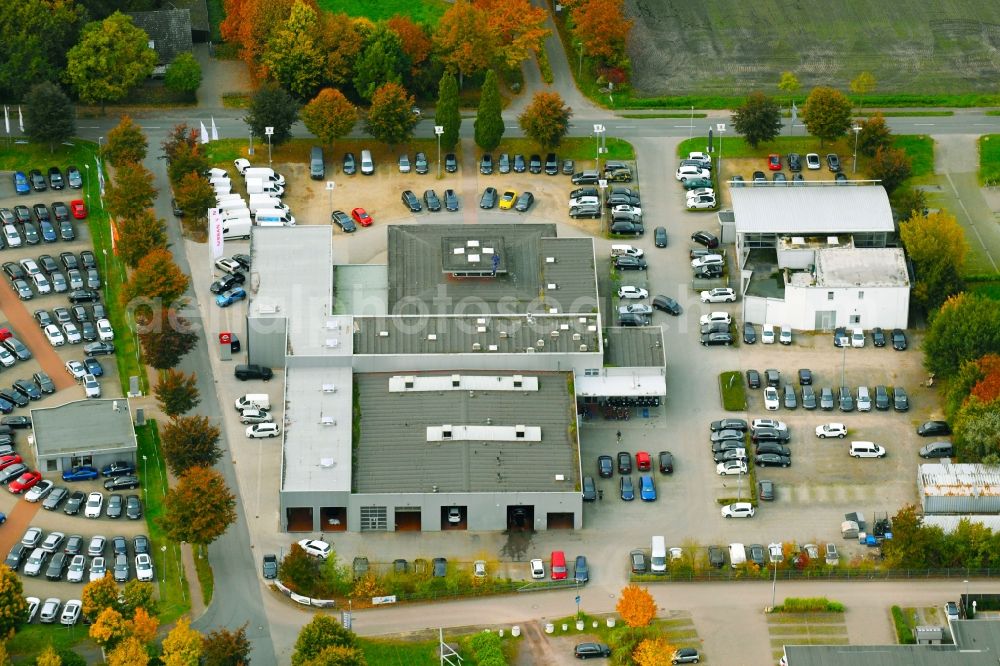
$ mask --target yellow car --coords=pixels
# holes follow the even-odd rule
[[[503,210],[508,210],[513,207],[518,194],[512,190],[506,190],[500,199],[499,204],[499,208]]]

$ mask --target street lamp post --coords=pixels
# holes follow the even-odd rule
[[[328,192],[328,197],[329,207],[332,213],[333,210],[332,201],[333,192],[335,188],[335,181],[326,181],[326,189]]]
[[[253,140],[253,131],[251,130],[249,134],[249,148],[248,153],[249,157],[254,155]]]
[[[166,556],[167,545],[161,546],[161,551],[163,555],[163,565],[161,569],[161,583],[165,583]]]
[[[777,562],[774,562],[774,572],[772,584],[772,593],[771,606],[772,612],[775,605],[776,597],[776,586],[777,566]]]
[[[582,78],[582,64],[583,50],[583,46],[582,42],[577,42],[577,46],[579,55],[578,76],[578,79]]]
[[[434,130],[437,137],[437,142],[438,158],[437,160],[438,172],[437,176],[439,180],[441,177],[441,137],[444,132],[444,126],[439,125],[435,125]]]
[[[716,128],[719,135],[719,146],[718,169],[718,177],[720,184],[722,181],[722,160],[723,136],[726,129],[726,123],[717,123]]]
[[[593,128],[595,136],[596,152],[596,170],[600,172],[600,156],[601,150],[600,148],[601,140],[606,130],[605,126],[601,124],[594,124]]]
[[[87,194],[88,206],[91,199],[91,185],[89,172],[90,168],[90,164],[85,164],[85,166],[87,177]]]
[[[855,135],[854,149],[853,158],[853,163],[852,174],[856,174],[857,160],[857,156],[858,140],[859,134],[862,128],[859,124],[855,124],[851,128]]]
[[[269,166],[272,166],[271,140],[272,134],[273,136],[274,130],[274,126],[265,127],[265,133],[267,137],[268,143],[268,156]]]

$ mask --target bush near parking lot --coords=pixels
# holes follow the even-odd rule
[[[915,638],[912,628],[903,611],[898,605],[892,605],[891,612],[895,630],[897,637],[898,644],[915,644]]]
[[[978,177],[980,185],[987,186],[995,186],[1000,185],[1000,134],[992,134],[979,137],[978,141],[979,163]]]
[[[723,407],[726,411],[744,411],[746,408],[746,391],[742,373],[739,371],[728,371],[719,374],[719,384]]]
[[[806,598],[787,597],[783,603],[773,607],[772,612],[777,613],[831,612],[842,613],[846,610],[842,603],[831,601],[824,597]]]

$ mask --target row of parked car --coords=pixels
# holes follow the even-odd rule
[[[71,218],[84,220],[87,216],[87,209],[83,200],[72,200],[69,205],[61,201],[54,202],[50,209],[45,203],[36,203],[30,208],[23,205],[17,205],[12,208],[0,208],[0,222],[3,232],[0,238],[0,250],[5,247],[16,248],[25,245],[36,245],[41,242],[54,243],[59,240],[70,242],[76,239],[75,229]]]
[[[681,160],[674,177],[680,182],[685,190],[685,205],[688,210],[705,210],[714,209],[718,205],[713,182],[713,161],[710,155],[702,152],[690,152],[687,158]]]
[[[14,544],[4,561],[8,567],[29,577],[43,576],[52,581],[66,580],[72,583],[83,583],[89,558],[89,581],[99,580],[110,572],[117,582],[127,582],[131,576],[131,563],[138,579],[145,582],[153,580],[153,566],[148,538],[143,535],[135,536],[132,547],[133,559],[130,563],[128,543],[124,536],[115,536],[110,540],[111,552],[109,558],[107,552],[108,540],[105,536],[95,535],[88,540],[80,535],[66,535],[55,530],[47,535],[40,528],[32,526],[25,533],[20,542]]]
[[[67,187],[71,189],[82,189],[83,183],[82,172],[75,166],[71,165],[66,168],[65,177],[60,167],[52,166],[47,171],[47,175],[42,173],[41,169],[31,169],[26,175],[24,171],[14,171],[13,176],[13,181],[15,192],[20,195],[28,195],[31,191],[40,192],[45,191],[50,188],[54,190],[61,190]]]
[[[775,466],[786,467],[791,466],[791,451],[787,444],[791,440],[787,426],[782,422],[769,419],[756,419],[751,422],[749,434],[746,421],[739,419],[724,419],[710,423],[711,432],[710,439],[714,462],[719,475],[747,474],[747,438],[755,447],[754,465],[761,467]]]

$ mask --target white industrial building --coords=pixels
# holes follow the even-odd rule
[[[895,230],[887,195],[881,186],[804,186],[800,187],[744,187],[731,189],[732,215],[721,216],[724,236],[734,236],[745,320],[753,323],[786,326],[799,330],[826,330],[841,326],[869,329],[907,327],[910,283],[903,249],[889,246]]]

